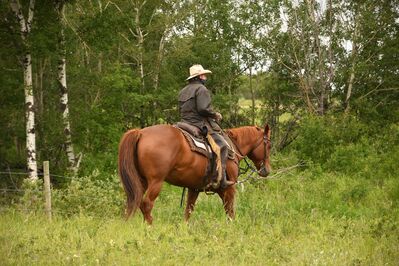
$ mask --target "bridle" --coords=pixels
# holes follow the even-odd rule
[[[238,151],[238,153],[235,152],[237,156],[245,161],[246,165],[244,168],[240,167],[239,168],[239,173],[238,175],[244,174],[246,173],[251,169],[253,173],[255,172],[259,174],[261,171],[265,171],[266,169],[265,161],[268,159],[267,150],[267,146],[268,142],[271,142],[269,138],[267,137],[266,133],[263,133],[263,137],[261,141],[255,145],[255,147],[252,151],[256,150],[263,142],[264,154],[260,167],[258,171],[255,167],[251,166],[247,160],[246,156],[244,156],[242,152],[239,150],[238,146],[234,143]]]
[[[259,170],[257,170],[257,173],[259,173],[266,170],[265,168],[266,168],[265,162],[268,158],[267,153],[267,145],[270,140],[264,132],[262,140],[264,153],[263,158],[261,162]],[[257,149],[260,144],[261,146],[261,143],[259,143],[253,150]]]

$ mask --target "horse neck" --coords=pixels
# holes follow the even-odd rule
[[[253,150],[257,144],[260,132],[256,127],[240,127],[242,128],[237,128],[229,130],[229,134],[232,139],[242,155],[245,156]]]

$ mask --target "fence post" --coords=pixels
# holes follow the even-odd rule
[[[45,161],[43,162],[44,174],[44,185],[45,203],[45,209],[47,216],[50,222],[52,220],[51,205],[51,193],[50,182],[49,165],[49,161]]]

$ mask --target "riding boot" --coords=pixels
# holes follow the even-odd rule
[[[220,184],[220,188],[224,189],[225,188],[234,184],[236,183],[233,181],[227,180],[226,169],[226,165],[228,157],[228,151],[227,147],[222,147],[220,153],[222,169],[222,178]]]

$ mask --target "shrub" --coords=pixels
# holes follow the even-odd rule
[[[358,141],[369,129],[354,117],[347,115],[340,115],[332,116],[333,115],[321,117],[313,116],[305,117],[301,122],[298,134],[298,138],[293,142],[293,147],[298,154],[298,157],[304,160],[316,163],[324,164],[330,157],[333,152],[334,152],[337,145],[346,145]]]
[[[44,200],[43,185],[43,181],[39,179],[37,182],[32,182],[26,178],[22,183],[21,187],[19,189],[24,192],[19,199],[17,199],[15,207],[19,210],[25,213],[29,213],[34,214],[38,212],[42,212],[44,209]]]
[[[305,161],[308,168],[314,170],[319,165],[323,171],[338,172],[359,177],[374,179],[378,182],[382,182],[383,179],[394,177],[399,170],[399,164],[397,163],[399,159],[399,125],[393,124],[382,127],[377,127],[370,124],[364,124],[357,119],[348,115],[342,115],[319,117],[306,117],[301,123],[298,134],[298,138],[294,141],[289,152],[293,153],[300,161]]]
[[[349,174],[354,174],[363,172],[369,167],[373,167],[375,159],[373,156],[375,153],[374,147],[365,140],[358,143],[353,143],[337,145],[334,150],[330,157],[325,164],[324,168],[333,171],[337,171]]]
[[[124,200],[118,177],[114,175],[107,179],[105,178],[99,178],[98,172],[94,172],[91,176],[85,176],[87,177],[73,179],[67,188],[61,189],[53,190],[53,202],[54,210],[63,215],[67,215],[78,214],[82,212],[87,215],[102,216],[102,217],[109,216],[120,216],[123,212]]]
[[[307,161],[316,162],[321,164],[327,161],[330,155],[333,151],[335,142],[334,133],[326,124],[321,118],[317,117],[307,117],[302,123],[300,128],[299,137],[295,141],[293,147],[297,154],[298,158]]]

